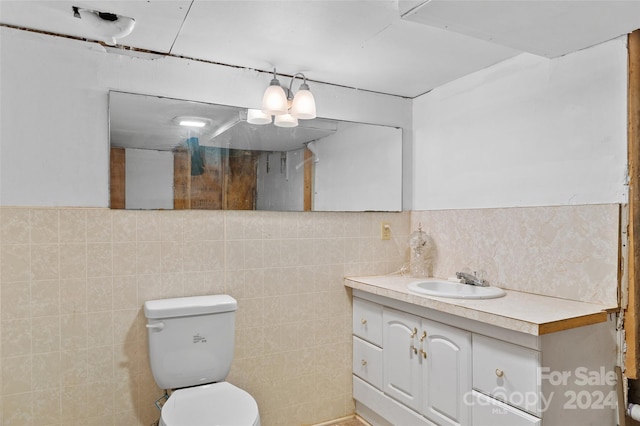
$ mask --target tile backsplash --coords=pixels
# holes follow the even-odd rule
[[[343,275],[382,274],[397,271],[406,259],[406,243],[410,213],[302,213],[191,211],[130,211],[98,209],[36,208],[1,208],[0,213],[0,417],[2,425],[149,425],[160,416],[153,402],[163,394],[149,373],[145,321],[141,308],[145,300],[192,295],[227,293],[238,299],[235,360],[228,380],[252,393],[259,404],[264,425],[295,425],[320,422],[352,413],[351,382],[350,296],[343,285]],[[380,221],[391,222],[395,240],[385,242],[380,239]]]
[[[412,211],[412,230],[421,223],[424,231],[434,240],[436,251],[433,272],[435,276],[446,277],[454,276],[455,272],[467,268],[472,271],[484,271],[490,283],[503,288],[576,300],[617,306],[618,288],[620,216],[620,205],[616,204],[590,205],[462,210]]]

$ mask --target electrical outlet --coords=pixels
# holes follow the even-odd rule
[[[381,239],[384,240],[390,240],[391,238],[392,231],[391,230],[391,224],[388,222],[381,222]]]

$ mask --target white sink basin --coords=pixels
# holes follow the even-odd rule
[[[483,299],[498,298],[506,295],[505,291],[497,287],[488,286],[484,287],[441,280],[433,279],[416,282],[409,284],[408,290],[416,293],[425,295],[449,298],[466,299]]]

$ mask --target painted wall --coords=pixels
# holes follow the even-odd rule
[[[2,48],[0,52],[1,120],[0,139],[2,155],[0,159],[0,205],[19,206],[63,206],[108,207],[108,121],[107,94],[108,89],[254,108],[260,104],[262,95],[271,77],[267,74],[175,58],[145,59],[107,52],[96,44],[2,28],[0,32]],[[411,128],[411,100],[327,85],[313,84],[312,88],[318,107],[318,115],[322,117]],[[407,133],[405,144],[411,144]],[[405,176],[405,181],[410,180],[410,173]]]
[[[402,166],[402,130],[393,127],[367,126],[341,122],[338,132],[315,142],[313,146],[317,153],[314,173],[313,202],[313,209],[320,211],[334,211],[340,208],[346,211],[359,211],[364,204],[369,211],[402,211],[402,183],[400,178]],[[390,176],[386,170],[396,170]]]
[[[622,38],[556,59],[547,59],[528,54],[521,55],[438,88],[416,99],[414,103],[414,165],[413,210],[426,210],[611,203],[625,203],[627,199],[626,172],[626,70],[627,62],[626,39]]]

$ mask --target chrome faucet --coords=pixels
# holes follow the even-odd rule
[[[478,286],[489,286],[487,281],[478,277],[477,276],[475,271],[473,275],[463,272],[457,272],[456,277],[461,280],[461,283]]]

